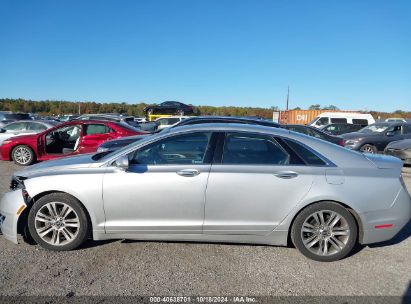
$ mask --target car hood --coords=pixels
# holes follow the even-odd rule
[[[39,136],[39,133],[37,133],[35,134],[20,135],[11,137],[10,136],[9,140],[13,140],[14,138],[18,138],[19,141],[32,141],[32,140],[36,141],[38,136]]]
[[[58,159],[54,160],[46,161],[33,165],[23,170],[17,172],[13,175],[28,178],[43,175],[52,175],[57,173],[60,171],[75,169],[87,168],[93,165],[100,164],[92,159],[93,153],[89,154],[85,154]]]
[[[400,150],[407,149],[411,149],[411,139],[405,139],[407,140],[394,141],[388,144],[386,148],[389,149],[396,149]]]

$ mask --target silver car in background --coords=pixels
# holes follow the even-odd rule
[[[52,128],[60,123],[55,121],[49,120],[37,120],[39,121],[31,120],[22,120],[18,121],[9,123],[2,127],[0,127],[0,147],[3,142],[9,138],[16,136],[32,134],[40,133],[48,129]]]
[[[249,243],[287,246],[290,240],[307,257],[321,261],[333,261],[346,257],[357,243],[366,244],[390,240],[408,223],[411,213],[411,200],[401,177],[402,161],[393,157],[360,154],[312,137],[282,129],[240,124],[201,124],[170,129],[137,142],[117,151],[77,156],[38,164],[16,173],[11,182],[11,190],[5,194],[0,204],[0,222],[4,237],[17,244],[17,233],[30,234],[39,245],[52,250],[71,250],[81,245],[89,237],[95,240],[115,239],[164,240]]]

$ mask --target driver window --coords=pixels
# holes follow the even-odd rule
[[[321,117],[321,118],[317,120],[316,125],[320,126],[325,125],[327,125],[329,122],[329,118],[327,117]]]
[[[400,135],[401,133],[401,126],[393,126],[392,128],[391,126],[388,130],[388,132],[392,132],[395,135]]]
[[[61,153],[65,154],[74,152],[78,148],[80,137],[81,129],[81,125],[69,125],[54,130],[46,135],[46,152],[50,154],[61,154]]]
[[[129,159],[130,165],[158,165],[181,164],[203,164],[211,133],[199,132],[189,134],[173,136],[174,137],[163,139],[144,147],[136,151],[129,155]]]

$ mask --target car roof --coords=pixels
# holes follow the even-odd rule
[[[199,116],[197,117],[190,117],[182,121],[182,122],[175,126],[175,127],[185,125],[189,125],[189,123],[194,121],[209,120],[211,120],[232,121],[233,123],[241,121],[253,123],[261,125],[263,124],[275,126],[280,126],[277,123],[260,119],[245,117],[225,116]]]

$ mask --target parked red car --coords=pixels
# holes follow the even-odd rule
[[[20,165],[29,165],[37,161],[42,161],[73,155],[95,152],[100,144],[108,140],[114,139],[122,137],[147,133],[137,131],[132,127],[115,122],[92,120],[94,121],[72,121],[64,123],[41,133],[14,137],[5,140],[0,148],[0,155],[3,160],[11,160]]]

